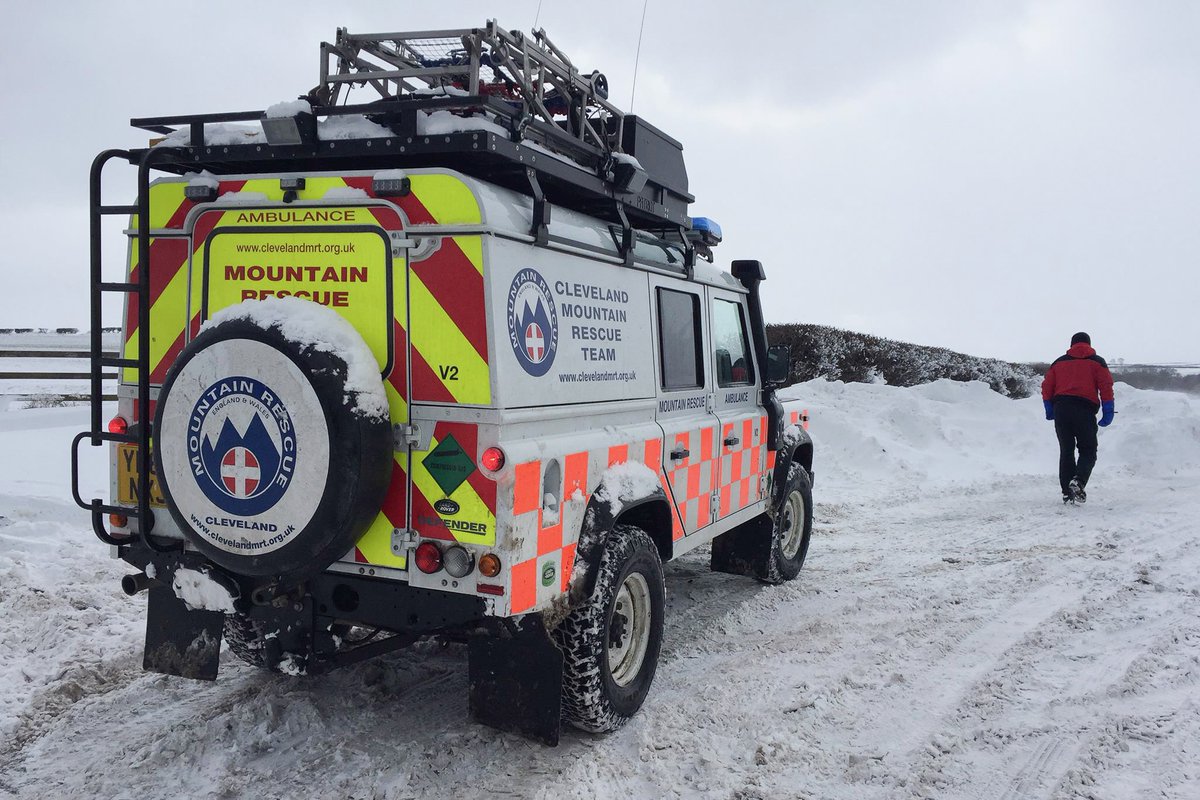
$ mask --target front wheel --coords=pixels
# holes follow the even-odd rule
[[[563,690],[563,716],[569,724],[589,732],[610,732],[622,726],[642,705],[653,680],[661,646],[665,601],[664,580],[660,558],[653,542],[645,532],[633,526],[617,526],[605,544],[594,589],[589,598],[573,610],[555,631],[555,638],[564,655]]]
[[[711,566],[714,571],[750,576],[769,584],[779,584],[794,579],[799,573],[807,554],[812,528],[811,483],[808,474],[800,464],[791,463],[782,490],[776,496],[771,510],[715,538],[712,545]]]
[[[770,562],[768,568],[767,582],[778,583],[795,578],[799,573],[807,554],[811,536],[812,525],[811,484],[806,471],[798,464],[792,464],[789,469],[788,478],[780,504],[776,510],[772,525]]]

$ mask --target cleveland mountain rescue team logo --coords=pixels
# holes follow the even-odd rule
[[[193,478],[206,498],[223,511],[241,517],[257,516],[270,510],[283,498],[291,485],[296,466],[297,443],[295,427],[287,409],[276,393],[258,379],[233,376],[215,382],[202,393],[191,412],[188,425],[187,455]]]
[[[556,307],[548,285],[541,275],[531,267],[518,271],[508,291],[507,306],[507,315],[510,344],[517,359],[525,372],[534,377],[545,376],[553,363],[558,345],[558,323]]]

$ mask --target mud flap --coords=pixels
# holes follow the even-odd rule
[[[528,624],[512,638],[493,636],[474,636],[469,641],[469,707],[472,718],[491,727],[521,734],[556,747],[560,736],[563,668],[563,655],[539,621],[535,624]]]
[[[215,680],[218,673],[218,662],[225,615],[220,612],[191,610],[177,597],[169,586],[158,585],[148,590],[147,630],[143,664],[145,670],[170,675],[203,680]]]
[[[772,520],[764,515],[749,521],[715,538],[712,543],[710,567],[713,571],[757,578],[761,580],[768,580],[769,567],[772,544]]]

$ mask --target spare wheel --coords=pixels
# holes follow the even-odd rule
[[[375,357],[355,329],[332,310],[304,300],[287,298],[245,302],[216,314],[175,361],[161,389],[155,422],[154,456],[169,511],[191,543],[215,563],[238,575],[298,581],[317,573],[349,550],[378,513],[391,477],[393,445],[386,395]]]

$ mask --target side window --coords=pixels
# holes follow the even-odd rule
[[[659,345],[662,373],[663,389],[670,391],[702,387],[704,382],[699,296],[689,293],[660,288],[658,294]]]
[[[754,380],[753,362],[750,353],[746,328],[740,307],[737,303],[720,299],[714,299],[712,310],[712,338],[716,363],[717,384],[721,387],[752,384]]]

